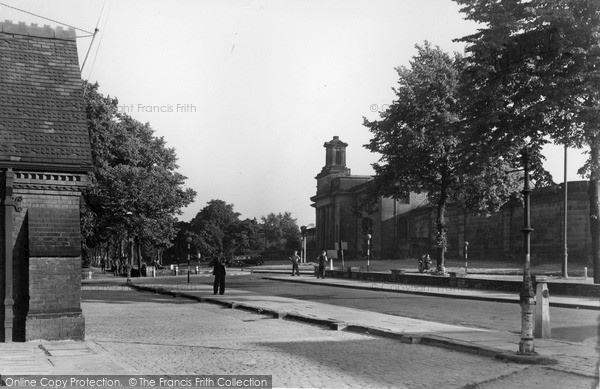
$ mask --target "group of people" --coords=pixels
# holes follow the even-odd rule
[[[224,295],[225,289],[226,263],[224,257],[215,257],[212,262],[213,269],[212,274],[214,275],[213,294],[219,294]],[[317,258],[318,263],[317,278],[324,279],[325,268],[326,264],[329,260],[327,257],[327,253],[324,249],[321,254]],[[292,263],[292,276],[299,276],[299,264],[301,259],[296,249],[293,254],[289,258]],[[113,264],[112,269],[116,276],[119,269],[119,264]],[[106,272],[106,263],[103,258],[101,262],[102,273]]]
[[[224,257],[215,257],[212,262],[213,269],[212,274],[214,275],[213,294],[217,294],[223,295],[225,291],[226,263]],[[317,278],[321,278],[324,279],[325,268],[326,264],[329,260],[327,257],[327,253],[325,250],[317,257],[318,265]],[[297,250],[289,258],[292,263],[292,276],[299,276],[299,264],[301,260]]]
[[[318,264],[317,273],[316,277],[324,279],[325,268],[326,264],[329,260],[327,257],[327,253],[324,249],[321,254],[317,258]],[[289,258],[292,263],[292,272],[291,276],[300,275],[298,265],[300,258],[298,255],[298,251],[294,251],[294,254]]]

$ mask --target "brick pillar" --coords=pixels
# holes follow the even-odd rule
[[[14,185],[15,195],[21,197],[23,210],[13,216],[14,224],[13,228],[14,250],[13,281],[15,340],[27,341],[40,339],[51,340],[83,340],[85,332],[85,321],[80,307],[81,291],[81,257],[80,204],[81,190],[86,184],[85,175],[74,174],[39,172],[16,172]]]

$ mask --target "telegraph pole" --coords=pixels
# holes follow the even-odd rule
[[[563,227],[563,240],[564,246],[563,259],[562,274],[563,278],[568,279],[568,248],[567,241],[568,207],[568,195],[567,172],[567,147],[565,144],[564,149],[564,211],[563,218],[564,216]]]

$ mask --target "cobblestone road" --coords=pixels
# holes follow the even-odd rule
[[[531,367],[501,362],[479,356],[427,346],[403,344],[397,341],[359,334],[333,331],[318,326],[303,324],[242,311],[155,294],[130,291],[84,291],[82,305],[86,319],[86,340],[95,342],[108,352],[143,374],[272,374],[274,387],[385,388],[496,388],[517,386],[531,388],[593,388],[594,382],[588,378],[566,373],[551,371],[539,366]]]

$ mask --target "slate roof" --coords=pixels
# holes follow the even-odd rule
[[[36,169],[77,172],[90,170],[92,163],[90,144],[84,105],[82,83],[77,54],[76,39],[74,30],[53,29],[47,26],[39,28],[35,25],[15,24],[8,22],[0,22],[0,167],[12,167],[16,169]]]

